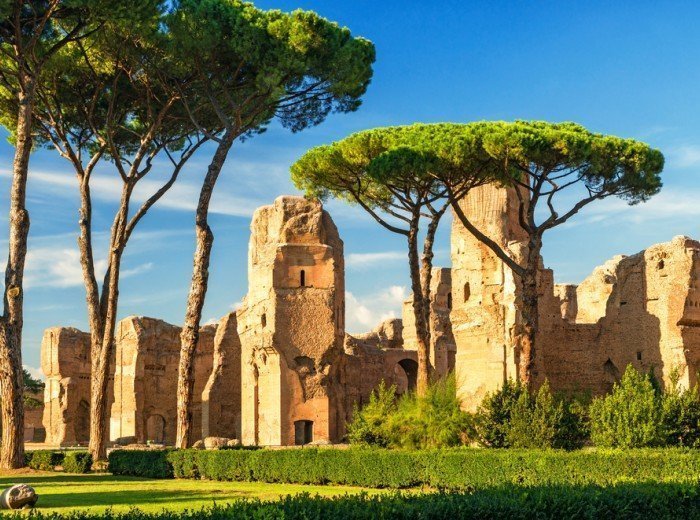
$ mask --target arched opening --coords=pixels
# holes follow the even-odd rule
[[[468,301],[471,295],[470,286],[469,282],[466,282],[464,286],[463,301],[466,302]]]
[[[451,310],[452,308],[452,294],[450,291],[447,295],[447,306],[448,310]]]
[[[74,425],[75,431],[75,438],[77,442],[85,442],[89,441],[90,421],[90,404],[85,400],[81,400],[78,405],[76,413]]]
[[[160,414],[153,414],[148,417],[146,427],[147,441],[160,444],[165,444],[166,426],[166,421]]]
[[[305,287],[306,283],[305,270],[302,269],[300,272],[300,285],[301,287]]]
[[[295,445],[304,445],[313,442],[313,421],[307,420],[299,420],[294,422],[295,432]]]
[[[612,391],[614,384],[620,380],[620,373],[617,367],[609,357],[603,366],[605,391],[608,393]]]
[[[406,379],[406,387],[407,391],[414,391],[417,385],[417,381],[418,363],[412,359],[404,359],[399,361],[397,365],[402,369],[405,375]]]

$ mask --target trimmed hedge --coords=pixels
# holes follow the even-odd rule
[[[61,466],[65,472],[72,473],[89,473],[93,462],[92,456],[88,452],[80,451],[62,451],[38,450],[34,451],[25,452],[25,457],[26,465],[32,469],[46,471],[54,471],[56,466]]]
[[[92,455],[87,452],[70,451],[66,453],[62,464],[64,472],[73,473],[88,473],[92,467],[93,461]]]
[[[252,481],[309,484],[334,484],[381,488],[406,488],[426,485],[443,490],[471,490],[506,485],[611,485],[623,482],[644,482],[695,483],[700,472],[700,453],[696,450],[668,449],[575,451],[503,450],[463,449],[411,451],[372,449],[329,449],[305,448],[273,450],[164,450],[140,451],[118,450],[110,454],[109,471],[115,474],[162,478],[200,478],[225,481]]]
[[[589,486],[579,487],[564,486],[544,487],[530,487],[506,486],[468,493],[393,494],[381,496],[356,495],[327,498],[305,495],[290,496],[276,501],[239,500],[227,505],[180,513],[164,512],[149,514],[134,510],[124,513],[112,513],[102,514],[78,512],[61,515],[61,518],[72,520],[89,520],[108,517],[112,520],[138,519],[143,520],[186,520],[201,519],[206,520],[271,519],[300,520],[328,518],[349,519],[392,519],[505,518],[517,520],[542,519],[576,519],[611,518],[627,520],[659,520],[700,517],[700,489],[695,485],[663,484],[622,484],[614,487]],[[33,511],[32,518],[36,520],[54,519],[58,516]],[[9,517],[18,520],[26,518],[24,513],[15,513]]]
[[[46,471],[53,471],[56,466],[62,465],[64,457],[63,452],[60,452],[48,450],[39,450],[33,451],[25,452],[25,460],[28,467],[32,469]]]
[[[137,476],[151,478],[174,478],[173,466],[169,459],[169,455],[172,450],[134,450],[120,449],[111,451],[108,457],[108,471],[115,475],[124,475]]]

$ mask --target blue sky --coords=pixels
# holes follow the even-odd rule
[[[699,237],[700,206],[700,67],[696,66],[700,48],[700,4],[693,2],[607,2],[536,2],[267,0],[255,2],[260,8],[312,9],[373,41],[378,49],[375,75],[362,107],[355,114],[331,116],[322,126],[294,135],[274,126],[266,133],[235,147],[229,157],[213,201],[212,223],[216,238],[204,321],[218,318],[237,304],[246,292],[246,259],[252,209],[282,194],[296,193],[288,178],[288,166],[308,148],[369,127],[418,122],[531,119],[578,121],[592,130],[641,139],[661,149],[667,157],[663,191],[647,204],[631,207],[614,200],[600,202],[545,238],[544,258],[559,282],[579,282],[597,265],[616,254],[630,254],[680,234]],[[51,151],[38,151],[32,156],[29,201],[32,223],[27,273],[24,360],[29,367],[38,367],[42,329],[55,325],[86,326],[86,309],[76,246],[78,201],[76,182],[66,162]],[[200,180],[212,149],[204,149],[193,159],[180,184],[142,223],[126,254],[119,315],[142,314],[180,323],[184,314],[193,247],[193,212]],[[357,210],[334,202],[327,205],[344,238],[347,258],[347,319],[349,331],[366,331],[391,313],[398,315],[408,282],[403,240],[383,230]],[[109,169],[96,176],[95,228],[97,257],[103,258],[116,197]],[[7,206],[12,148],[2,140],[0,147],[0,237],[5,248],[7,236]],[[449,265],[449,222],[444,222],[437,245],[436,264]]]

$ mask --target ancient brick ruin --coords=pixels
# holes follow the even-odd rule
[[[282,445],[341,442],[354,407],[364,404],[382,379],[401,393],[415,388],[417,369],[416,337],[410,300],[404,303],[402,320],[387,320],[367,334],[345,334],[345,292],[343,243],[331,218],[320,203],[286,195],[257,210],[251,224],[248,273],[249,290],[240,309],[223,317],[217,325],[203,327],[195,361],[194,437],[239,439],[245,444]],[[675,376],[683,386],[694,384],[700,363],[699,243],[683,236],[629,257],[618,256],[598,268],[579,285],[554,285],[552,270],[540,268],[540,330],[538,340],[537,383],[547,378],[555,390],[607,392],[629,363],[643,371],[654,370],[665,383]],[[518,353],[515,338],[521,325],[519,283],[507,267],[455,220],[452,230],[452,269],[436,267],[432,273],[430,311],[430,359],[438,377],[455,369],[460,397],[467,408],[474,409],[486,394],[517,375]],[[177,368],[180,344],[178,327],[153,318],[129,317],[118,324],[110,397],[110,440],[121,442],[172,444],[175,433]],[[89,422],[89,335],[74,328],[48,328],[42,343],[42,368],[46,376],[44,423],[48,445],[68,445],[86,442]],[[525,237],[516,220],[517,197],[510,191],[487,185],[472,191],[461,206],[478,227],[519,259],[525,252]]]

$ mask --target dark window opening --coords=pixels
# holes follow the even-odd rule
[[[621,301],[620,304],[620,306],[627,305],[627,301]]]
[[[300,420],[294,422],[295,430],[295,445],[304,445],[313,442],[313,421],[307,420]]]
[[[641,351],[637,351],[636,356],[637,360],[640,361],[642,360],[642,353]]]
[[[447,294],[447,307],[450,311],[452,308],[452,294],[451,292]]]
[[[663,259],[659,261],[657,265],[657,268],[660,270],[664,269],[665,265],[665,263]]]
[[[466,282],[464,288],[464,302],[466,302],[469,300],[470,296],[470,286],[468,282]]]
[[[266,327],[266,315],[264,312],[261,316],[261,323],[262,327]]]
[[[305,275],[305,271],[301,269],[300,274],[300,286],[303,287],[306,285]]]

